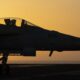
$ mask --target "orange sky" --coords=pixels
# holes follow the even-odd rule
[[[35,24],[47,29],[54,30],[55,30],[69,34],[80,37],[80,0],[0,0],[0,15],[1,19],[3,17],[18,17],[23,18]],[[9,62],[14,62],[14,63],[18,61],[18,62],[21,61],[23,62],[24,61],[27,63],[36,62],[38,63],[43,62],[47,63],[48,62],[53,63],[55,61],[63,61],[61,62],[69,61],[67,62],[72,61],[78,61],[79,63],[80,59],[80,54],[79,54],[80,52],[65,52],[57,53],[59,52],[54,52],[54,54],[50,59],[48,56],[48,52],[38,52],[37,57],[33,58],[27,57],[29,58],[25,57],[26,58],[22,57],[17,57],[19,59],[15,59],[17,58],[15,57],[9,57]]]

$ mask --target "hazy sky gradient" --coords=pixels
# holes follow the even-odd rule
[[[0,17],[16,17],[23,18],[27,20],[44,28],[52,30],[56,30],[61,32],[69,34],[80,37],[80,0],[0,0]],[[57,53],[59,52],[54,52],[54,54],[51,59],[50,57],[49,59],[48,54],[50,52],[38,52],[38,54],[36,58],[27,58],[27,56],[24,60],[23,57],[20,57],[21,61],[23,58],[23,60],[29,62],[27,61],[31,62],[29,61],[33,62],[32,61],[42,62],[42,61],[47,63],[47,61],[52,63],[52,62],[56,60],[57,61],[80,61],[80,52],[65,52]],[[9,61],[12,60],[15,58],[15,59],[14,63],[16,61],[16,57],[14,57],[11,59],[11,58],[10,56]]]

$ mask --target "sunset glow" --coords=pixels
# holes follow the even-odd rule
[[[30,22],[40,26],[46,29],[59,31],[60,32],[72,35],[79,37],[80,37],[80,0],[0,0],[0,18],[7,17],[15,17],[22,18],[29,21]],[[79,63],[80,59],[80,52],[54,52],[53,56],[51,57],[52,58],[48,57],[48,53],[50,52],[37,52],[37,57],[32,57],[34,58],[28,57],[9,57],[9,62],[18,63],[20,60],[22,64],[25,60],[25,63],[36,63],[34,62],[39,63],[37,62],[42,63],[42,62],[45,63],[54,63],[56,61],[60,62],[60,61],[65,63],[65,61],[69,62],[70,61],[74,61],[74,62],[78,61]]]

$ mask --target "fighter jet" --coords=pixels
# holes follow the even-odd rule
[[[49,57],[50,56],[51,56],[54,50],[55,51],[80,51],[80,37],[76,37],[71,35],[65,34],[54,30],[50,30],[44,29],[38,26],[33,24],[26,20],[18,18],[4,18],[2,19],[1,17],[0,22],[1,20],[0,25],[0,51],[3,55],[2,59],[1,57],[2,63],[3,64],[5,65],[7,62],[7,61],[9,54],[16,54],[24,56],[36,56],[36,52],[37,50],[41,51],[39,50],[46,51],[50,51]]]

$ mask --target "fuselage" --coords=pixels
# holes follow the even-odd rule
[[[27,23],[22,25],[21,27],[17,27],[16,25],[12,25],[12,24],[10,21],[11,25],[9,24],[6,25],[0,24],[0,51],[16,52],[20,52],[24,50],[24,49],[28,50],[26,49],[30,50],[29,49],[33,50],[31,49],[38,50],[48,50],[63,51],[73,51],[80,50],[80,38],[78,37],[76,37],[69,35],[61,33],[60,32],[47,30],[37,26],[33,25],[28,25]]]

